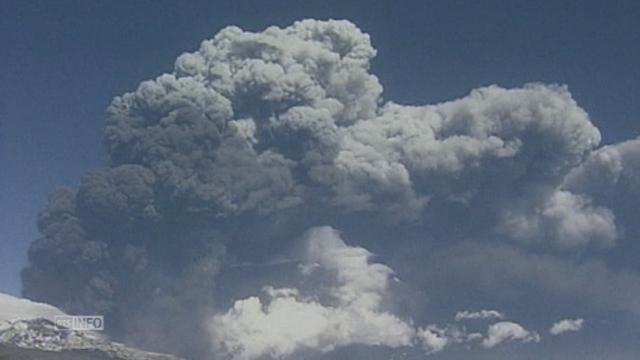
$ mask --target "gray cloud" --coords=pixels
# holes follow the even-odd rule
[[[189,209],[210,211],[219,216],[235,215],[255,209],[266,212],[306,203],[323,202],[350,211],[379,211],[397,220],[416,220],[431,198],[471,202],[476,198],[511,198],[525,188],[530,193],[515,197],[530,207],[540,206],[546,199],[534,200],[536,188],[555,187],[586,153],[597,145],[601,136],[564,87],[534,84],[521,89],[506,90],[495,86],[479,89],[462,99],[432,106],[411,107],[388,103],[380,107],[382,89],[375,76],[366,72],[375,53],[367,36],[348,22],[326,22],[302,21],[287,29],[271,28],[260,34],[244,32],[237,28],[228,28],[203,43],[198,51],[178,57],[175,73],[142,83],[137,91],[115,99],[108,112],[106,135],[109,152],[114,163],[141,163],[153,170],[174,201],[181,200]],[[490,205],[495,213],[511,203],[503,200]]]
[[[499,297],[509,296],[514,289],[533,288],[538,295],[552,296],[559,301],[580,298],[582,306],[620,310],[635,314],[640,314],[640,277],[637,273],[611,269],[604,261],[596,259],[568,259],[556,255],[531,253],[516,247],[498,244],[464,243],[443,251],[432,257],[426,271],[433,271],[428,276],[436,282],[435,277],[442,274],[435,269],[447,269],[447,279],[450,286],[478,289]]]
[[[571,191],[591,198],[593,203],[610,209],[615,216],[616,221],[625,237],[634,238],[640,235],[640,230],[634,216],[640,199],[640,162],[640,139],[635,139],[616,144],[605,146],[592,153],[582,164],[571,171],[566,178],[564,186]]]
[[[556,246],[563,248],[572,248],[592,244],[596,244],[602,247],[611,247],[618,237],[618,230],[615,223],[615,217],[611,210],[607,208],[593,205],[590,198],[562,190],[555,190],[541,203],[525,203],[518,207],[504,211],[502,220],[498,228],[500,232],[521,241],[532,242],[551,239]]]
[[[599,148],[600,133],[564,86],[532,84],[509,90],[495,85],[474,90],[463,98],[434,105],[410,106],[383,101],[380,81],[368,70],[376,53],[367,34],[348,21],[302,21],[285,28],[271,27],[257,34],[229,26],[201,44],[198,50],[178,56],[173,72],[141,83],[136,90],[114,98],[108,109],[104,136],[109,164],[86,175],[77,189],[60,189],[53,192],[37,223],[42,237],[31,244],[28,267],[23,271],[24,294],[31,298],[50,302],[71,313],[103,313],[109,317],[110,333],[150,348],[203,358],[209,351],[208,337],[185,339],[177,336],[192,327],[229,299],[215,281],[224,276],[227,263],[276,259],[286,247],[297,245],[299,232],[322,223],[356,232],[361,223],[375,235],[367,240],[379,249],[390,249],[406,240],[392,231],[397,230],[417,241],[410,248],[431,249],[423,233],[454,247],[434,261],[487,288],[495,286],[494,273],[561,293],[580,293],[593,302],[637,313],[637,301],[615,295],[621,289],[639,290],[638,274],[611,270],[604,262],[586,257],[568,261],[557,255],[535,255],[522,248],[566,252],[590,246],[602,250],[615,246],[618,239],[638,231],[632,215],[638,202],[638,140]],[[358,305],[372,313],[389,273],[377,266],[380,274],[360,280],[361,273],[342,272],[344,285],[374,279],[378,288],[365,281],[367,288],[338,287],[344,297],[351,291]],[[269,304],[283,304],[322,311],[323,307],[293,292],[268,293]],[[435,350],[443,331],[423,329],[425,339]],[[266,319],[262,300],[254,299],[243,304]],[[478,244],[487,238],[511,242],[513,246]],[[457,246],[460,240],[471,238],[478,243]],[[286,355],[290,351],[280,347],[267,350]],[[169,325],[182,318],[183,328]],[[420,264],[429,255],[420,250]],[[164,335],[150,329],[169,329]],[[368,259],[360,249],[357,259]]]

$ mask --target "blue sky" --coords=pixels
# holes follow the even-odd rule
[[[236,25],[247,31],[260,31],[271,25],[285,27],[299,19],[348,19],[369,35],[378,52],[370,70],[384,87],[383,99],[407,105],[434,104],[466,96],[473,88],[496,84],[509,89],[531,82],[566,84],[575,100],[601,132],[604,145],[636,138],[640,133],[640,102],[640,32],[637,28],[640,5],[633,1],[606,2],[602,1],[409,1],[401,2],[387,1],[203,1],[186,3],[175,1],[5,1],[0,2],[0,38],[3,50],[0,54],[0,174],[0,292],[20,294],[19,272],[26,264],[26,252],[31,241],[39,237],[36,225],[37,213],[44,207],[48,194],[58,185],[77,186],[85,173],[110,161],[102,145],[105,111],[113,97],[135,89],[141,81],[172,71],[177,55],[196,50],[202,40],[210,38],[227,25]],[[637,273],[638,246],[631,237],[620,241],[626,248],[601,255],[610,268]],[[606,338],[607,343],[626,343],[625,336],[639,327],[637,320],[624,320],[625,310],[616,309],[612,315],[603,310],[593,310],[594,317],[621,325],[618,342]],[[351,234],[366,233],[366,224],[342,224]],[[586,335],[599,339],[614,326],[610,324]],[[402,268],[399,252],[394,250],[387,260]],[[539,308],[521,316],[534,320],[543,309]],[[374,241],[368,244],[377,253],[387,248]],[[441,281],[428,279],[429,286],[446,287]],[[579,250],[575,258],[593,250]],[[571,310],[570,303],[559,307]],[[514,304],[504,299],[507,308]]]

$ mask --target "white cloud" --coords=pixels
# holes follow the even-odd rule
[[[302,296],[298,289],[280,289],[266,288],[267,298],[264,302],[257,297],[237,300],[229,311],[215,316],[209,325],[218,352],[225,353],[238,360],[249,360],[267,356],[282,358],[302,349],[309,349],[325,352],[351,344],[380,345],[394,347],[411,346],[416,332],[411,325],[392,314],[381,310],[381,301],[386,294],[388,282],[393,271],[385,265],[369,262],[371,255],[366,249],[345,244],[336,231],[329,227],[312,228],[305,236],[305,262],[302,268],[305,272],[324,271],[335,276],[334,282],[327,291],[331,299],[326,305],[315,298]]]
[[[553,324],[549,331],[550,334],[555,335],[559,335],[568,332],[576,332],[581,330],[584,324],[584,320],[580,318],[576,319],[564,319]]]
[[[217,354],[225,354],[235,360],[253,360],[267,356],[280,359],[304,350],[328,352],[337,348],[353,344],[385,346],[389,347],[420,346],[427,355],[440,352],[453,345],[478,343],[488,349],[506,341],[535,342],[541,340],[536,332],[527,330],[517,323],[505,321],[492,324],[485,335],[475,332],[469,333],[464,326],[452,323],[444,326],[430,325],[415,328],[412,320],[403,320],[393,314],[383,310],[382,302],[388,295],[388,284],[394,273],[387,265],[371,262],[372,253],[361,247],[349,246],[343,241],[337,231],[330,227],[311,228],[305,235],[302,260],[299,268],[304,277],[309,277],[317,273],[323,279],[330,278],[329,284],[317,284],[315,293],[305,294],[301,289],[264,287],[262,297],[254,296],[236,301],[230,310],[212,317],[209,326]],[[471,319],[504,319],[504,314],[498,310],[459,311],[455,317],[456,321]]]
[[[482,346],[486,348],[491,348],[505,342],[511,341],[532,342],[540,342],[540,336],[535,332],[530,331],[524,328],[515,322],[505,321],[490,325],[487,331],[486,337],[482,340]]]
[[[482,335],[477,333],[467,333],[465,328],[450,324],[444,327],[439,327],[435,325],[429,325],[423,328],[419,328],[416,333],[416,343],[421,345],[427,355],[437,353],[442,351],[447,347],[454,345],[473,341],[483,337]]]
[[[419,329],[416,335],[417,336],[417,340],[421,343],[422,347],[426,354],[431,354],[439,352],[443,350],[447,346],[451,344],[454,340],[447,334],[445,329],[442,329],[432,325],[430,325],[423,329]]]
[[[436,353],[441,351],[450,343],[450,339],[446,335],[443,330],[433,326],[429,326],[418,330],[417,335],[418,340],[421,344],[426,354]]]
[[[485,334],[474,332],[469,333],[464,326],[453,324],[448,324],[443,327],[433,325],[429,325],[423,328],[418,328],[416,334],[416,343],[421,345],[426,354],[428,355],[440,352],[451,346],[461,344],[479,344],[485,348],[492,348],[502,343],[514,341],[525,342],[539,342],[541,339],[537,332],[525,329],[521,324],[510,321],[500,321],[489,326]],[[504,314],[495,310],[483,310],[475,312],[465,311],[457,312],[455,320],[458,321],[472,319],[491,319],[496,318],[500,319],[504,318]]]
[[[483,310],[477,311],[468,311],[468,310],[457,312],[455,316],[455,321],[459,321],[467,319],[504,319],[504,314],[498,311],[494,310]]]

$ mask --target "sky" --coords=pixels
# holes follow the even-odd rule
[[[365,288],[364,310],[375,322],[392,313],[415,324],[403,330],[425,334],[426,324],[435,323],[444,330],[458,311],[491,307],[507,314],[503,320],[518,322],[542,335],[540,343],[529,333],[502,347],[474,352],[474,358],[525,358],[565,354],[563,358],[630,358],[640,350],[630,334],[640,331],[640,304],[631,300],[640,290],[635,213],[638,204],[637,143],[619,144],[640,136],[640,85],[640,33],[637,29],[640,7],[637,2],[503,1],[375,1],[206,1],[185,3],[174,1],[24,1],[0,0],[0,66],[0,213],[0,293],[21,294],[20,272],[27,264],[27,248],[41,235],[36,226],[38,214],[47,205],[47,197],[56,186],[80,187],[90,194],[105,182],[117,184],[119,177],[137,191],[158,168],[130,149],[120,134],[119,115],[105,112],[114,97],[136,90],[141,82],[173,71],[176,58],[186,52],[196,52],[202,42],[230,25],[255,33],[273,25],[286,28],[299,19],[346,19],[369,36],[377,56],[365,60],[383,89],[381,99],[403,105],[437,104],[463,98],[469,101],[438,107],[436,114],[462,114],[483,123],[483,100],[524,123],[512,106],[535,107],[538,100],[547,107],[562,106],[568,126],[544,128],[548,138],[504,125],[502,139],[517,138],[499,150],[507,152],[520,141],[531,144],[542,164],[518,178],[510,177],[518,162],[503,168],[487,160],[488,173],[452,176],[422,170],[430,165],[394,152],[394,146],[367,144],[409,168],[412,186],[390,189],[404,181],[391,171],[400,166],[391,161],[386,183],[371,183],[356,177],[359,167],[343,177],[355,176],[346,187],[323,180],[332,203],[354,202],[348,206],[372,206],[384,217],[416,217],[411,211],[426,212],[435,219],[406,227],[397,219],[387,226],[372,226],[370,216],[341,215],[341,211],[304,207],[294,222],[286,211],[275,218],[237,214],[247,208],[287,207],[296,196],[272,204],[270,196],[286,191],[277,185],[289,178],[269,172],[256,186],[272,187],[257,204],[232,204],[223,210],[234,213],[232,222],[182,219],[187,214],[163,194],[150,196],[170,202],[161,210],[176,216],[175,223],[160,222],[133,228],[132,234],[145,239],[157,236],[169,245],[172,231],[209,250],[211,273],[218,277],[218,313],[210,322],[235,324],[254,319],[223,312],[223,305],[252,305],[249,299],[267,285],[305,289],[295,266],[286,265],[294,247],[328,269],[340,273],[341,263],[321,262],[310,226],[329,225],[340,232],[318,232],[347,254],[369,251],[374,255],[359,259],[365,281],[370,274],[387,286]],[[77,205],[81,226],[69,235],[97,239],[127,237],[105,224],[119,217],[95,208],[110,195],[80,196]],[[338,349],[322,356],[338,359],[371,352],[371,337],[353,337],[346,348],[334,345],[337,340],[322,339]],[[432,356],[444,359],[468,358],[469,352],[482,346],[449,333],[446,349]],[[328,285],[325,296],[332,297],[348,320],[358,312],[341,296],[362,278]],[[377,98],[375,84],[368,78],[346,88],[363,92],[358,117],[372,117],[370,97]],[[561,337],[547,334],[552,322],[565,318],[585,318],[584,330]],[[260,298],[310,311],[324,311],[301,297],[278,293]],[[250,97],[231,100],[238,118],[258,118],[259,103]],[[374,348],[393,358],[422,356],[425,351],[412,348],[403,356],[389,339],[408,340],[385,335],[388,345]],[[503,194],[490,177],[504,175],[506,186],[522,186],[527,195]],[[118,174],[104,173],[83,179],[93,169],[141,163],[145,169],[126,168]],[[386,311],[386,302],[375,300],[390,293],[403,300],[396,313]],[[567,85],[568,90],[535,86],[521,93],[500,91],[534,83]],[[214,235],[251,240],[224,241],[214,250],[200,243]],[[244,340],[213,332],[221,347]],[[447,202],[454,197],[478,206],[468,211]],[[188,187],[180,201],[188,203],[203,192]],[[112,119],[113,137],[104,145],[105,119]],[[480,93],[477,106],[469,92],[493,84],[500,86]],[[372,263],[394,270],[401,282],[388,278]],[[161,259],[177,250],[165,245],[152,258]],[[199,272],[167,278],[197,282]],[[42,298],[37,280],[24,294]],[[494,214],[505,217],[492,231],[486,229]],[[284,154],[298,150],[293,139],[285,139]],[[357,132],[378,131],[365,126],[353,129],[357,141],[375,141],[358,137]],[[254,273],[256,263],[283,264]],[[490,324],[477,321],[467,325],[470,333]],[[480,164],[492,154],[473,148]],[[288,352],[276,337],[272,351]],[[46,251],[33,271],[45,270]],[[49,302],[65,303],[60,294],[50,295]],[[621,170],[613,170],[610,159],[619,159]],[[478,201],[459,189],[479,192]],[[58,280],[70,275],[56,266]],[[576,110],[564,91],[568,91],[581,110]],[[360,204],[355,200],[370,197],[373,204]],[[344,114],[343,127],[355,121]],[[269,241],[257,239],[264,228]],[[138,205],[127,216],[139,217]],[[162,142],[152,136],[138,141]],[[456,156],[469,148],[463,147],[448,156]],[[171,270],[161,269],[158,282]],[[612,144],[611,148],[598,152],[599,146]],[[72,195],[60,195],[51,205]],[[158,345],[139,339],[148,348]],[[187,64],[180,71],[191,76]],[[394,323],[402,330],[408,322]],[[556,135],[558,143],[545,141]],[[420,203],[422,194],[430,206]],[[340,169],[353,166],[345,161]]]

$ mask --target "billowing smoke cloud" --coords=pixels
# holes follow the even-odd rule
[[[603,147],[590,154],[586,161],[569,173],[565,180],[565,187],[573,192],[587,196],[596,204],[612,210],[618,225],[627,238],[637,238],[640,234],[640,228],[636,219],[635,212],[640,202],[640,138]]]
[[[551,224],[551,238],[562,238],[571,231],[590,233],[591,229],[575,229],[573,215],[605,222],[611,220],[605,210],[590,207],[587,201],[558,199],[555,190],[565,176],[600,139],[600,134],[564,87],[535,85],[509,91],[496,86],[479,89],[466,98],[433,106],[411,107],[381,102],[381,87],[376,77],[366,72],[375,53],[367,36],[348,22],[325,22],[303,21],[285,29],[271,28],[258,35],[229,27],[201,45],[200,51],[179,56],[175,72],[141,84],[137,91],[115,99],[108,111],[106,141],[113,165],[140,164],[154,172],[165,199],[175,209],[217,217],[227,217],[248,212],[267,213],[304,204],[324,204],[346,212],[359,211],[381,213],[393,220],[413,220],[421,218],[430,201],[474,204],[480,201],[498,217],[504,217],[506,232],[515,237],[533,237]],[[541,208],[550,208],[536,224],[526,224],[526,235],[521,229],[511,230],[513,214]],[[610,242],[612,235],[606,229],[591,238]]]
[[[581,330],[584,324],[584,319],[579,318],[577,319],[564,319],[557,322],[553,324],[553,325],[549,330],[550,335],[560,335],[569,332],[576,332]]]
[[[198,50],[178,56],[173,72],[141,83],[136,90],[115,98],[107,110],[105,137],[109,165],[86,174],[77,189],[60,188],[52,193],[37,222],[42,237],[34,241],[29,251],[29,265],[23,272],[24,296],[52,303],[71,313],[106,314],[110,333],[135,345],[202,358],[209,353],[209,336],[202,321],[230,299],[217,282],[233,262],[271,261],[296,244],[297,235],[318,224],[329,224],[392,254],[416,237],[424,250],[432,235],[438,246],[458,245],[461,240],[511,242],[518,255],[530,248],[564,252],[586,247],[599,251],[615,246],[619,239],[638,230],[631,214],[638,203],[638,140],[597,149],[601,135],[564,86],[535,84],[513,89],[491,86],[476,89],[461,99],[434,105],[406,106],[383,100],[381,83],[368,69],[376,53],[367,35],[350,22],[304,20],[285,28],[271,27],[258,34],[230,26],[202,43]],[[403,322],[379,308],[390,268],[368,263],[369,254],[359,247],[342,247],[345,252],[355,251],[358,267],[319,257],[314,261],[341,274],[330,292],[332,305],[288,290],[267,293],[267,299],[251,298],[239,301],[219,322],[277,318],[287,305],[318,317],[319,325],[336,324],[350,328],[352,316],[371,316],[372,329],[394,331],[395,336],[357,332],[345,337],[347,343],[405,343]],[[554,257],[522,255],[524,265],[507,266],[511,250],[501,247],[481,253],[498,259],[488,266],[501,267],[508,276],[522,277],[535,262],[549,263],[549,271],[561,270],[561,284],[533,274],[537,281],[565,292],[565,285],[594,272],[598,289],[589,289],[581,283],[570,285],[620,309],[638,311],[632,300],[606,299],[602,291],[637,285],[637,275],[614,275],[597,260],[587,259],[565,264]],[[310,328],[293,346],[326,348],[330,342]],[[284,356],[293,350],[276,344],[243,351]],[[367,240],[356,233],[364,228],[377,236]],[[237,338],[230,336],[231,346],[250,346]],[[433,330],[422,338],[435,339],[443,332]],[[428,255],[420,252],[420,267]],[[415,236],[396,236],[395,230]],[[380,328],[386,320],[395,326]],[[315,257],[329,250],[319,248]]]
[[[540,207],[519,209],[507,211],[504,219],[500,226],[500,230],[516,239],[528,241],[551,238],[561,247],[570,248],[591,243],[596,243],[602,246],[611,246],[618,236],[613,213],[607,208],[593,206],[590,199],[567,191],[560,190],[552,193]]]
[[[327,272],[333,279],[325,291],[328,298],[326,305],[317,298],[320,294],[304,297],[298,289],[277,289],[266,287],[267,301],[263,304],[258,296],[236,301],[228,312],[214,317],[210,326],[218,351],[234,359],[247,360],[261,358],[267,355],[273,358],[282,358],[302,349],[309,349],[324,352],[352,344],[381,345],[392,347],[407,346],[413,342],[414,331],[411,325],[390,313],[382,311],[381,304],[387,293],[388,283],[394,271],[385,265],[369,262],[371,255],[366,249],[346,245],[335,230],[329,227],[313,228],[305,235],[302,271],[308,276],[312,272]]]

